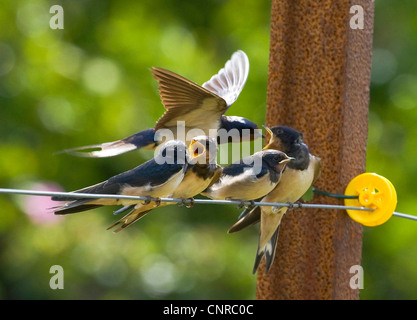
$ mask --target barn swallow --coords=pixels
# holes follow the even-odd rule
[[[217,164],[216,160],[218,147],[215,139],[207,136],[197,136],[190,142],[189,151],[192,158],[191,162],[187,168],[184,178],[179,185],[174,191],[171,197],[174,198],[182,198],[184,199],[191,198],[201,193],[218,180],[222,174],[223,168]]]
[[[163,145],[156,156],[135,168],[112,177],[103,182],[73,192],[76,193],[103,194],[137,196],[155,198],[170,196],[183,179],[187,168],[193,157],[190,155],[184,142],[177,140],[170,140]],[[87,198],[81,198],[74,201],[72,197],[58,196],[54,196],[51,200],[60,201],[70,201],[65,204],[54,209],[54,214],[69,214],[88,210],[107,205],[122,205],[128,207],[139,202],[138,200],[134,200],[111,198],[99,198],[95,199]],[[134,217],[125,217],[124,228],[135,221]]]
[[[181,121],[185,122],[184,130],[186,136],[190,129],[202,129],[205,135],[209,135],[209,129],[223,129],[227,130],[236,129],[241,133],[245,128],[250,134],[246,136],[240,135],[241,140],[252,140],[261,137],[257,125],[253,122],[242,117],[223,115],[237,99],[246,81],[249,70],[249,60],[245,53],[240,50],[233,54],[231,58],[219,72],[201,86],[169,70],[153,67],[151,71],[159,84],[159,91],[161,99],[166,111],[159,119],[154,127],[137,133],[120,140],[61,151],[74,155],[88,157],[111,157],[140,148],[153,149],[160,143],[154,134],[160,129],[169,129],[173,131],[175,139],[181,139],[177,133],[177,124]],[[218,138],[218,143],[230,142],[230,139],[226,141]],[[92,151],[85,150],[99,149]]]
[[[316,180],[321,170],[321,159],[309,153],[309,148],[304,142],[302,133],[299,132],[292,128],[284,126],[277,126],[270,129],[265,127],[271,136],[269,142],[264,148],[264,150],[281,150],[294,159],[288,164],[286,169],[283,173],[280,181],[274,189],[259,201],[263,202],[293,203],[301,198]],[[268,206],[255,206],[246,211],[244,216],[229,229],[229,233],[235,232],[255,223],[260,221],[260,235],[253,273],[255,273],[264,254],[266,259],[266,272],[267,274],[273,262],[277,243],[280,223],[283,216],[287,211],[289,207],[282,207],[280,208]]]
[[[274,189],[279,181],[282,173],[287,165],[292,159],[282,152],[275,150],[265,150],[256,153],[224,168],[221,177],[201,194],[215,200],[235,200],[248,201],[259,198],[264,196]]]
[[[217,146],[216,140],[207,136],[198,136],[191,141],[188,149],[192,159],[188,165],[182,180],[172,193],[167,197],[175,199],[179,198],[186,199],[193,199],[193,197],[199,194],[220,177],[222,171],[222,167],[216,164]],[[110,229],[117,225],[122,224],[122,227],[116,230],[116,232],[124,228],[126,219],[131,222],[134,217],[135,221],[143,217],[155,208],[175,204],[172,202],[164,202],[159,205],[154,202],[148,203],[139,203],[135,205],[126,206],[114,214],[130,210],[131,210],[127,215],[108,228]]]

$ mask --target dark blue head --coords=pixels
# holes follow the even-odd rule
[[[160,164],[166,163],[169,164],[184,164],[190,162],[190,156],[186,145],[183,141],[177,140],[170,140],[162,145],[161,150],[156,150],[157,154],[154,158],[157,163]]]
[[[217,139],[218,144],[225,143],[240,141],[250,141],[254,140],[263,136],[261,131],[255,123],[245,118],[237,116],[227,116],[223,115],[221,118],[221,122],[219,130],[219,135]],[[227,138],[222,139],[221,133],[227,135]]]
[[[308,167],[309,161],[309,151],[308,147],[304,142],[302,133],[290,127],[286,126],[276,126],[269,128],[265,127],[270,135],[270,139],[268,144],[263,149],[271,149],[280,150],[284,152],[289,156],[296,158],[288,164],[288,167],[299,169],[303,170]]]
[[[272,139],[273,141],[273,138],[278,138],[285,147],[284,149],[287,149],[291,146],[295,144],[299,144],[304,143],[303,138],[303,134],[300,132],[290,127],[286,126],[276,126],[269,128]]]

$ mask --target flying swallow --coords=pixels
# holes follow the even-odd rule
[[[217,147],[217,143],[215,139],[207,136],[196,136],[190,143],[188,150],[192,159],[189,163],[185,172],[184,177],[179,184],[167,198],[172,198],[174,199],[181,198],[185,200],[190,199],[199,194],[208,187],[220,177],[223,168],[216,163]],[[116,229],[115,232],[119,231],[126,226],[126,221],[131,222],[140,219],[157,207],[161,207],[175,203],[165,202],[159,204],[152,202],[147,203],[139,203],[135,205],[126,206],[114,214],[131,210],[127,215],[108,228],[109,230],[117,225],[123,224],[120,228]]]
[[[262,197],[272,191],[280,180],[281,174],[284,170],[286,166],[292,159],[282,152],[277,150],[265,150],[256,153],[237,162],[223,168],[222,176],[211,186],[201,194],[215,200],[235,200],[248,201]]]
[[[157,155],[153,158],[135,168],[112,177],[103,182],[75,191],[77,193],[121,195],[137,196],[154,198],[165,197],[172,194],[175,189],[182,181],[188,165],[192,158],[188,151],[184,142],[177,140],[171,140],[162,145]],[[95,199],[87,198],[81,198],[74,201],[72,197],[58,196],[54,196],[51,200],[60,201],[70,201],[61,206],[54,208],[54,214],[69,214],[88,210],[107,205],[122,205],[127,207],[136,204],[141,201],[136,200],[109,198],[99,198]],[[124,228],[136,220],[126,216],[124,223]]]
[[[247,55],[240,50],[233,54],[231,58],[219,72],[201,86],[169,70],[153,67],[151,71],[158,82],[160,96],[166,111],[159,119],[154,127],[137,133],[123,139],[111,142],[69,149],[62,151],[73,155],[88,157],[111,157],[140,148],[149,149],[154,149],[160,142],[156,136],[156,132],[161,129],[167,129],[172,130],[174,139],[182,139],[177,133],[178,123],[184,123],[184,127],[178,126],[185,131],[185,138],[191,129],[201,129],[205,135],[210,135],[209,129],[223,129],[227,130],[236,129],[239,134],[239,140],[253,140],[262,136],[258,131],[255,123],[242,117],[224,115],[231,105],[236,101],[246,82],[249,70],[249,61]],[[218,138],[218,143],[227,143],[231,140]],[[247,136],[241,134],[245,128],[249,134]],[[99,150],[88,151],[94,149]]]
[[[294,159],[287,166],[281,177],[280,181],[275,188],[260,200],[262,202],[294,203],[302,197],[315,181],[319,175],[321,168],[321,159],[309,153],[309,148],[304,142],[302,133],[285,126],[277,126],[270,129],[265,127],[271,136],[269,142],[264,148],[264,150],[281,150]],[[253,273],[255,273],[262,258],[265,253],[266,263],[266,272],[267,274],[273,262],[278,238],[280,222],[283,216],[287,211],[289,207],[282,207],[280,208],[268,206],[256,206],[245,210],[245,215],[229,229],[229,233],[235,232],[260,221],[260,235]]]

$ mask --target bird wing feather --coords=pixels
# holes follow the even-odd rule
[[[165,128],[175,127],[178,121],[185,121],[185,126],[191,128],[199,128],[203,130],[218,129],[221,115],[227,110],[227,105],[225,100],[208,90],[177,74],[168,70],[160,68],[152,68],[151,70],[159,85],[159,91],[161,99],[166,111],[158,120],[155,127],[155,131]]]
[[[208,81],[201,85],[208,90],[223,98],[229,107],[236,101],[242,90],[247,79],[249,71],[249,60],[246,54],[243,51],[239,50],[232,55],[231,59],[227,61],[224,68],[223,68]]]

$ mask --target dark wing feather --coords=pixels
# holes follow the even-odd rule
[[[258,247],[253,270],[253,274],[255,274],[258,268],[263,256],[265,255],[266,268],[265,269],[265,274],[269,274],[268,273],[271,267],[275,257],[275,253],[278,240],[280,226],[279,226],[270,239],[264,249],[260,250],[259,245],[258,243]]]
[[[208,187],[209,188],[215,183],[219,180],[223,172],[223,167],[216,165],[212,179]]]
[[[224,167],[223,172],[224,175],[236,176],[244,173],[245,169],[250,168],[252,168],[254,164],[246,161],[246,163],[245,163],[242,158],[238,163],[234,163]],[[255,177],[260,178],[269,172],[267,167],[263,165],[262,166],[260,172]]]
[[[110,184],[123,185],[127,185],[137,187],[144,186],[148,184],[151,186],[155,186],[160,185],[164,183],[174,174],[179,172],[184,169],[184,164],[166,164],[168,163],[158,164],[155,159],[151,159],[139,166],[131,170],[124,172],[109,179],[108,182]]]
[[[208,129],[217,129],[218,128],[221,115],[227,110],[227,105],[224,99],[206,89],[183,77],[168,70],[160,68],[152,68],[151,70],[159,85],[159,91],[161,99],[166,111],[163,115],[157,122],[155,127],[155,131],[163,128],[167,128],[176,126],[178,121],[185,121],[185,127]]]
[[[229,228],[228,233],[232,233],[237,232],[260,221],[261,211],[259,206],[254,207],[249,213],[244,212],[250,208],[246,209],[245,210],[241,215],[244,216],[233,225]]]
[[[280,227],[279,225],[277,229],[267,244],[265,248],[265,261],[266,263],[265,274],[269,274],[268,273],[274,261],[276,252],[276,248],[278,243],[279,233]]]
[[[71,203],[58,209],[54,210],[54,213],[58,215],[62,215],[76,213],[80,212],[94,209],[103,206],[101,205],[96,205],[82,204],[91,201],[91,199],[86,199],[88,200],[78,200]]]
[[[112,183],[109,184],[109,180],[106,180],[106,181],[81,189],[72,192],[75,193],[98,194],[116,194],[118,193],[120,189],[120,185],[119,185]],[[54,196],[53,195],[52,200],[57,201],[70,201],[75,199],[74,197],[66,196]],[[93,199],[82,198],[74,201],[74,203],[77,203],[82,204],[86,202],[90,201]]]
[[[120,174],[98,184],[74,191],[74,193],[103,194],[120,194],[123,188],[127,186],[138,187],[144,186],[148,184],[151,186],[157,186],[164,183],[173,175],[184,169],[184,165],[180,164],[159,164],[153,159],[152,159],[133,169]],[[87,204],[94,199],[85,198],[81,198],[67,204],[59,209],[55,210],[55,214],[62,214],[73,213],[92,209],[101,206],[96,204]],[[72,201],[74,198],[63,196],[54,196],[51,200],[58,201]]]
[[[59,153],[65,153],[70,154],[75,156],[97,158],[110,157],[122,154],[133,150],[142,148],[147,149],[153,149],[156,145],[154,140],[155,132],[153,128],[151,128],[132,135],[126,138],[120,140],[98,144],[68,149],[58,152]],[[94,149],[100,149],[98,150],[92,150]]]
[[[129,217],[134,214],[138,210],[134,209],[129,212],[129,213],[119,220],[105,230],[109,230],[119,225],[121,225],[121,226],[112,232],[116,233],[119,232],[145,216],[146,215],[153,210],[149,210],[138,213],[134,218],[130,220]]]

